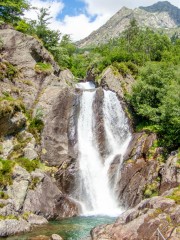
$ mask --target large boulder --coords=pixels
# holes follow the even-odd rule
[[[31,184],[28,189],[26,197],[24,201],[23,208],[23,212],[30,212],[43,216],[47,219],[55,219],[65,217],[71,217],[77,215],[79,210],[78,211],[78,206],[76,203],[61,192],[53,181],[51,177],[39,170],[37,170],[31,174],[32,179]]]
[[[144,200],[140,203],[134,208],[127,211],[122,214],[114,224],[106,225],[99,226],[94,228],[91,232],[91,239],[94,240],[140,240],[140,239],[147,240],[156,240],[158,236],[158,230],[164,235],[164,239],[177,240],[180,238],[180,206],[176,204],[173,200],[161,197],[152,197],[154,198]]]
[[[124,94],[126,93],[130,93],[132,88],[132,84],[134,83],[134,78],[130,75],[128,75],[124,77],[116,70],[112,67],[107,67],[109,68],[105,69],[101,76],[100,81],[99,79],[100,84],[103,88],[108,89],[117,93],[117,94],[121,99],[124,98]]]

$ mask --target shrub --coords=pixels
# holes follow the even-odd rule
[[[52,73],[53,69],[51,64],[50,63],[46,63],[38,62],[35,66],[35,70],[37,73],[41,73],[48,74]]]
[[[33,171],[37,168],[39,167],[40,163],[40,161],[36,159],[34,160],[30,160],[26,158],[18,158],[20,159],[16,159],[15,162],[16,163],[27,170],[28,172],[32,172]]]

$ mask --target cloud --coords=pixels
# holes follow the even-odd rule
[[[100,27],[108,18],[109,20],[110,15],[97,16],[96,20],[92,22],[90,18],[84,14],[81,14],[77,16],[68,16],[67,14],[62,22],[60,22],[56,20],[51,23],[50,27],[53,29],[59,29],[61,33],[68,34],[72,37],[70,38],[75,41],[86,37],[87,36],[93,31]]]
[[[74,41],[82,39],[89,35],[93,31],[97,29],[101,26],[114,14],[122,7],[125,6],[132,9],[141,6],[149,6],[159,1],[157,0],[99,0],[80,0],[72,1],[72,4],[74,4],[74,8],[76,8],[76,1],[84,2],[84,8],[80,9],[76,16],[71,16],[69,12],[64,16],[63,20],[57,18],[63,11],[68,0],[29,0],[32,5],[38,8],[42,7],[46,8],[50,6],[50,15],[52,18],[49,25],[51,29],[58,30],[63,34],[69,34]],[[30,10],[32,11],[26,12],[25,17],[33,19],[37,19],[37,10]],[[180,0],[168,0],[174,5],[180,7]],[[94,16],[93,21],[91,20]]]
[[[93,15],[94,14],[102,15],[105,14],[109,13],[112,14],[116,13],[121,7],[125,6],[132,9],[137,7],[140,6],[148,6],[153,4],[159,1],[160,0],[80,0],[82,1],[85,3],[86,3],[88,13]],[[169,2],[179,7],[180,7],[180,1],[178,0],[169,0]]]
[[[36,9],[31,9],[30,11],[26,11],[25,13],[25,17],[33,20],[37,20],[37,13],[37,9],[43,8],[49,8],[49,12],[51,17],[54,19],[61,13],[64,7],[64,3],[62,1],[56,0],[45,0],[47,1],[39,0],[29,0],[29,1],[32,6],[33,7],[38,8]]]

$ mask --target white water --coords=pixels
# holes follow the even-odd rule
[[[79,157],[80,179],[79,186],[80,184],[79,201],[81,202],[83,215],[104,215],[115,216],[120,214],[122,210],[119,206],[115,196],[115,186],[109,186],[108,171],[116,155],[121,155],[121,163],[126,150],[131,137],[126,117],[120,104],[116,96],[116,94],[110,91],[104,91],[104,102],[103,106],[104,122],[104,126],[106,135],[106,139],[109,151],[104,163],[98,151],[95,132],[93,130],[93,125],[95,122],[93,115],[93,109],[92,107],[96,91],[83,91],[80,106],[80,113],[78,121],[78,139]],[[120,172],[121,165],[120,163],[116,173],[116,178],[118,179]],[[89,85],[84,87],[89,89]]]

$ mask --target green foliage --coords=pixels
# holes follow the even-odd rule
[[[0,159],[0,187],[2,187],[7,185],[11,185],[12,183],[12,170],[14,166],[14,162],[13,161]]]
[[[37,186],[40,181],[39,177],[34,177],[31,181],[30,186],[29,184],[29,189],[34,190]]]
[[[159,64],[149,64],[144,68],[142,70],[139,78],[134,86],[132,95],[130,97],[130,101],[136,113],[140,123],[145,122],[147,126],[150,130],[154,130],[159,133],[162,138],[162,144],[169,148],[173,149],[179,146],[180,142],[179,138],[180,130],[180,79],[176,76],[174,72],[174,68],[164,63]]]
[[[144,197],[147,198],[153,197],[158,195],[158,181],[154,181],[154,182],[148,185],[146,185],[144,192]]]
[[[46,63],[38,62],[35,66],[35,71],[39,73],[41,73],[50,74],[52,71],[52,65],[48,63]]]
[[[39,142],[41,138],[40,139],[40,135],[44,127],[44,123],[42,119],[43,115],[43,113],[41,109],[38,109],[34,118],[29,117],[29,119],[30,123],[28,128],[29,132],[31,132],[34,136],[35,137],[37,142]]]
[[[5,199],[6,201],[9,197],[8,194],[4,193],[6,192],[0,191],[0,199]]]
[[[13,97],[9,96],[2,96],[4,97],[0,97],[0,117],[3,117],[7,115],[13,115],[15,112],[24,111],[24,105],[20,99],[14,99]]]
[[[30,160],[26,158],[19,158],[15,160],[15,164],[16,163],[27,170],[28,172],[32,172],[33,171],[37,168],[39,168],[40,162],[40,161],[36,159],[34,160]]]
[[[2,20],[9,23],[14,23],[18,21],[23,14],[24,11],[30,8],[29,4],[27,0],[14,0],[16,1],[8,0],[4,0],[0,2],[0,20]]]
[[[180,204],[180,185],[173,191],[172,195],[167,196],[167,198],[169,198],[173,200],[178,204]]]
[[[0,65],[0,81],[4,80],[4,78],[8,78],[9,80],[13,82],[14,80],[14,78],[18,77],[18,74],[19,72],[17,68],[11,64],[7,62],[1,62]]]

